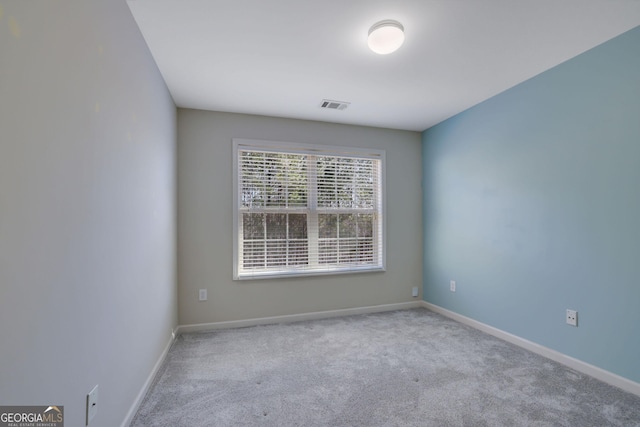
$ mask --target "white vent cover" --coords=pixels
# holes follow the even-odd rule
[[[340,110],[340,111],[346,109],[350,103],[349,102],[337,101],[333,100],[323,99],[320,105],[321,108],[327,109]]]

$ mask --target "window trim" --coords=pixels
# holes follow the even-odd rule
[[[232,138],[232,164],[233,202],[232,209],[233,229],[232,233],[233,247],[233,280],[247,280],[292,277],[317,276],[328,275],[386,271],[386,167],[386,152],[382,150],[321,144],[310,144],[265,140],[238,138]],[[323,270],[289,267],[287,271],[257,271],[250,274],[240,274],[239,263],[241,258],[239,238],[242,234],[239,219],[239,198],[241,193],[240,184],[238,151],[252,149],[277,153],[289,153],[310,155],[355,157],[372,159],[380,161],[380,214],[382,218],[380,226],[380,265],[370,266],[355,266],[328,268]],[[313,239],[309,238],[309,243]]]

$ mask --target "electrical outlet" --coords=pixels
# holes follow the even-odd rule
[[[86,425],[88,426],[91,421],[97,413],[98,407],[98,385],[96,385],[89,393],[86,397]]]
[[[566,312],[566,323],[573,326],[578,326],[578,312],[574,310],[567,309]]]
[[[199,301],[206,301],[207,299],[207,289],[200,289],[199,292]]]
[[[453,280],[451,280],[450,283],[450,291],[452,292],[456,292],[456,282]]]
[[[412,296],[414,297],[418,297],[419,293],[418,291],[418,287],[413,287],[412,290]]]

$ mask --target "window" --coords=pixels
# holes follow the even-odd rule
[[[239,139],[234,139],[234,279],[248,279],[253,278],[384,270],[384,238],[383,191],[384,151]]]

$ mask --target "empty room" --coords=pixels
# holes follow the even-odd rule
[[[55,0],[37,1],[0,0],[0,426],[34,425],[64,427],[235,426],[640,426],[640,3],[636,0],[510,0],[349,1]]]

